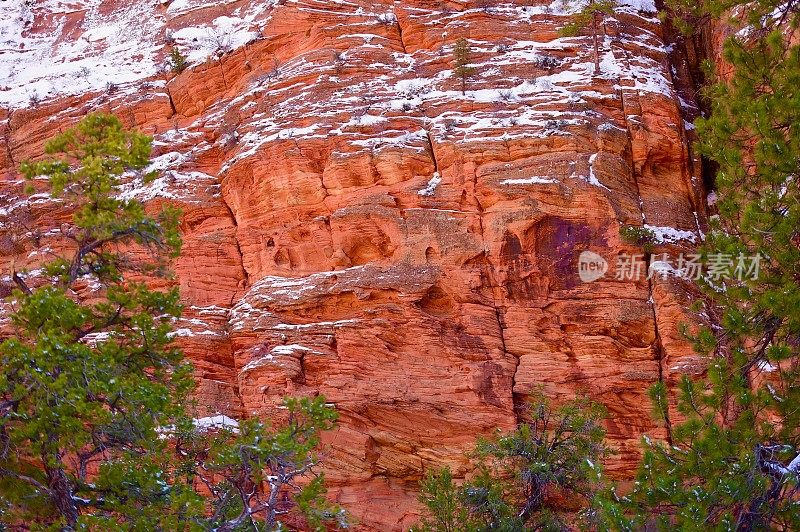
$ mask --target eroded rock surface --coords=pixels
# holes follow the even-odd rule
[[[108,110],[155,138],[155,163],[163,176],[144,188],[132,182],[124,191],[156,206],[166,201],[183,209],[184,253],[175,265],[187,309],[177,335],[201,376],[199,399],[204,413],[272,417],[282,396],[323,393],[341,414],[340,428],[325,439],[330,446],[325,469],[333,497],[350,509],[364,529],[396,530],[417,520],[416,485],[426,468],[449,464],[459,476],[470,471],[465,455],[478,436],[513,427],[530,393],[540,387],[557,401],[585,393],[606,405],[611,456],[605,467],[616,478],[631,476],[642,434],[663,438],[664,430],[651,419],[647,389],[661,378],[674,386],[677,373],[699,364],[676,330],[679,323],[697,321],[687,310],[687,283],[675,277],[619,281],[614,274],[619,254],[642,253],[620,238],[619,226],[647,224],[660,236],[656,252],[676,255],[698,241],[705,210],[681,105],[692,105],[674,77],[663,29],[649,2],[629,1],[603,22],[598,72],[589,33],[571,39],[558,36],[571,11],[560,3],[355,0],[202,1],[92,0],[27,2],[12,0],[2,30],[0,113],[5,149],[0,150],[1,253],[6,273],[12,260],[34,269],[40,258],[13,236],[20,226],[56,229],[69,213],[45,194],[22,202],[17,163],[41,155],[44,141],[91,110]],[[577,256],[586,249],[603,256],[612,268],[602,280],[583,284],[577,274]],[[452,46],[460,36],[470,41],[475,72],[465,86],[452,74]],[[190,58],[193,66],[177,76],[158,70],[174,44]],[[53,61],[53,69],[27,72],[31,61]]]

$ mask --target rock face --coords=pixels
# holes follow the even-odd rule
[[[673,386],[677,373],[701,365],[677,332],[678,323],[698,321],[687,312],[687,284],[673,275],[617,279],[619,257],[643,252],[620,238],[620,225],[649,225],[657,236],[656,252],[675,257],[698,241],[705,212],[698,167],[688,147],[692,92],[683,90],[675,55],[649,1],[627,0],[602,22],[596,59],[590,29],[573,38],[558,37],[573,8],[533,1],[335,0],[128,0],[11,2],[9,19],[0,24],[0,116],[5,147],[0,153],[0,254],[7,274],[11,261],[34,268],[39,258],[14,239],[18,227],[57,228],[65,207],[43,195],[22,202],[17,163],[41,155],[43,141],[92,110],[108,110],[155,138],[154,164],[163,175],[148,187],[131,184],[123,191],[156,205],[167,201],[183,209],[184,253],[175,265],[187,310],[177,336],[201,377],[199,399],[204,413],[272,417],[283,395],[324,394],[342,415],[339,430],[327,435],[326,473],[332,497],[349,509],[364,529],[401,530],[417,520],[416,484],[427,468],[450,465],[459,477],[470,472],[466,454],[478,436],[514,427],[530,393],[540,387],[557,401],[586,394],[608,407],[609,473],[619,479],[632,475],[642,434],[664,438],[665,430],[651,419],[647,388],[661,379]],[[590,250],[609,262],[609,273],[595,282],[581,282],[577,257]],[[469,40],[474,74],[463,82],[453,74],[452,47],[460,36]],[[159,68],[174,45],[189,57],[192,66],[176,76]]]

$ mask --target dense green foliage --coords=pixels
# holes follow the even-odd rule
[[[641,247],[645,254],[650,254],[654,251],[654,246],[657,241],[656,235],[654,231],[644,226],[624,226],[620,228],[620,234],[624,241],[636,246]]]
[[[729,260],[732,280],[706,279],[702,283],[708,300],[707,311],[719,327],[701,330],[692,336],[698,353],[709,355],[708,375],[696,381],[684,376],[680,386],[677,406],[680,422],[672,425],[670,445],[646,441],[646,452],[633,494],[606,505],[607,526],[630,530],[648,526],[663,530],[758,530],[799,528],[798,477],[800,470],[800,379],[800,197],[797,180],[800,173],[800,47],[796,44],[797,4],[768,1],[752,3],[707,1],[698,5],[684,4],[682,13],[715,16],[736,5],[750,29],[730,37],[724,45],[724,58],[732,69],[731,77],[719,80],[705,94],[711,105],[710,117],[697,120],[698,150],[719,165],[717,177],[719,215],[715,218],[702,250],[706,257]],[[660,384],[651,393],[661,415],[668,413],[668,391]],[[740,257],[761,257],[757,272],[749,260],[746,270],[737,271]]]
[[[167,208],[152,216],[139,201],[118,194],[122,178],[147,182],[155,177],[147,170],[152,139],[124,129],[116,116],[93,113],[46,145],[50,160],[22,165],[23,174],[36,186],[49,185],[49,192],[73,209],[72,219],[45,239],[33,238],[53,259],[40,266],[40,276],[13,271],[13,336],[0,343],[0,522],[11,525],[26,523],[34,528],[58,530],[275,530],[291,511],[315,530],[328,520],[343,524],[343,512],[325,502],[321,478],[313,474],[320,431],[330,429],[336,416],[321,398],[286,401],[287,422],[273,429],[251,419],[235,431],[199,426],[188,414],[194,382],[192,368],[172,342],[173,323],[181,315],[177,289],[153,290],[143,280],[163,279],[160,284],[170,284],[169,260],[181,250],[177,211]]]
[[[23,172],[29,180],[46,175],[52,195],[63,198],[76,206],[71,224],[62,227],[56,245],[70,251],[42,266],[46,279],[33,289],[16,273],[15,311],[12,318],[15,335],[0,344],[3,365],[0,375],[0,438],[3,447],[0,462],[5,521],[25,520],[72,528],[91,523],[98,524],[113,513],[122,513],[128,527],[169,526],[171,520],[192,509],[193,502],[184,499],[180,489],[166,490],[165,443],[157,434],[159,426],[172,425],[184,417],[181,405],[192,388],[191,368],[170,342],[171,320],[180,315],[177,290],[155,291],[122,276],[128,271],[165,275],[164,260],[180,249],[175,212],[166,211],[151,217],[137,201],[115,198],[114,190],[123,172],[141,172],[149,162],[150,138],[124,130],[114,116],[91,115],[74,128],[54,138],[45,149],[54,159],[22,165]],[[92,281],[100,293],[93,303],[80,303],[76,297],[76,283]],[[120,250],[135,244],[149,251],[135,259]],[[82,518],[89,507],[94,517]]]
[[[307,528],[311,530],[324,530],[326,525],[346,528],[348,524],[344,510],[327,502],[324,496],[323,476],[312,475],[312,468],[320,462],[315,452],[320,443],[320,432],[331,429],[337,417],[335,411],[326,405],[324,397],[288,399],[285,404],[289,419],[276,430],[271,429],[258,419],[245,420],[237,428],[222,427],[211,440],[197,431],[181,434],[177,438],[177,445],[194,466],[189,474],[207,489],[213,511],[205,524],[207,528],[220,531],[230,530],[267,531],[280,527],[280,518],[294,511],[304,516]],[[297,483],[305,476],[310,480],[300,488]]]
[[[586,507],[600,484],[601,475],[598,462],[605,452],[603,445],[604,431],[600,424],[605,412],[601,407],[586,400],[575,400],[553,409],[545,397],[539,395],[533,400],[527,420],[512,432],[478,444],[474,454],[478,462],[477,475],[461,485],[456,485],[449,469],[429,471],[421,483],[420,501],[427,507],[427,514],[416,530],[446,531],[515,530],[561,530],[567,526],[552,498],[562,496],[580,500]]]

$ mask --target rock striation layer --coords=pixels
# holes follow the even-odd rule
[[[184,251],[175,265],[186,309],[176,336],[198,370],[201,413],[272,418],[283,395],[324,394],[342,415],[339,429],[327,436],[326,472],[332,497],[349,509],[364,529],[401,530],[417,520],[416,485],[426,469],[448,464],[459,477],[469,473],[468,452],[478,436],[514,427],[530,394],[540,388],[557,401],[587,394],[608,408],[609,472],[618,479],[631,476],[643,434],[663,438],[666,431],[651,419],[647,389],[661,379],[674,386],[678,374],[703,366],[678,335],[678,324],[699,319],[687,313],[688,284],[668,268],[664,276],[617,279],[619,257],[643,252],[620,238],[621,225],[649,226],[657,237],[656,253],[675,257],[699,241],[705,210],[699,168],[689,148],[694,103],[650,1],[624,0],[602,23],[599,57],[595,58],[590,29],[571,39],[558,34],[575,9],[557,1],[311,0],[89,0],[29,2],[10,0],[9,15],[0,25],[0,116],[4,146],[0,153],[0,261],[34,269],[42,258],[14,235],[36,228],[44,238],[68,216],[65,206],[44,194],[22,201],[18,162],[41,156],[43,142],[90,111],[107,110],[155,138],[154,167],[164,172],[147,187],[132,181],[123,192],[156,206],[167,202],[183,209]],[[577,268],[579,253],[589,250],[608,260],[610,271],[598,281],[582,283]],[[461,37],[469,41],[474,74],[463,84],[453,73],[452,45]],[[173,45],[189,58],[191,67],[175,76],[164,65]]]

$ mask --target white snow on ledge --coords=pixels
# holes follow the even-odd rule
[[[507,179],[500,181],[500,185],[517,185],[540,184],[548,184],[557,183],[557,181],[553,179],[546,176],[534,176],[526,178],[521,178]]]
[[[423,196],[429,197],[434,195],[436,190],[438,186],[441,182],[441,177],[439,172],[435,172],[432,177],[428,182],[425,188],[422,189],[417,192],[418,195]]]
[[[289,344],[287,345],[281,345],[274,347],[271,351],[271,355],[278,355],[287,356],[292,354],[297,351],[304,351],[317,353],[315,351],[307,347],[297,344]]]
[[[672,227],[646,225],[644,227],[653,232],[658,243],[674,243],[682,240],[691,242],[693,243],[697,241],[697,235],[692,231],[676,229]]]
[[[285,356],[291,356],[297,352],[302,352],[316,354],[324,354],[299,344],[288,344],[286,345],[279,345],[272,348],[269,354],[253,360],[249,362],[240,369],[239,374],[242,375],[260,367],[279,361],[276,357]]]
[[[655,4],[654,0],[621,0],[619,3],[620,6],[631,8],[633,10],[644,13],[655,13],[658,11]]]
[[[239,425],[237,421],[225,415],[219,415],[194,419],[193,422],[196,429],[201,432],[214,429],[227,429],[235,433],[238,432]]]
[[[174,0],[169,5],[166,12],[171,15],[178,15],[188,13],[194,10],[206,7],[219,6],[235,3],[236,0]]]
[[[290,330],[294,331],[319,328],[337,328],[346,325],[350,325],[358,323],[359,319],[342,319],[344,320],[317,322],[301,324],[293,324],[279,323],[271,328],[275,330]]]
[[[762,371],[767,373],[776,371],[778,369],[777,367],[766,360],[762,360],[758,362],[757,367]]]

